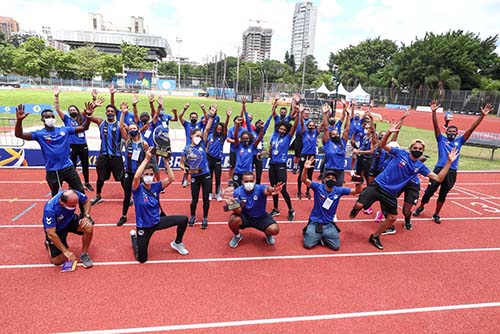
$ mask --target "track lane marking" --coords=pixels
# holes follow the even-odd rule
[[[421,313],[448,311],[487,308],[495,308],[500,307],[500,302],[491,302],[472,304],[463,304],[447,305],[412,308],[395,309],[357,312],[299,316],[278,318],[270,318],[247,320],[242,320],[218,322],[199,323],[144,327],[98,330],[81,331],[73,332],[62,332],[59,334],[94,334],[99,333],[104,334],[127,333],[141,333],[148,332],[171,331],[187,330],[232,327],[286,323],[330,320],[380,316]]]
[[[471,211],[479,215],[484,215],[481,212],[477,211],[459,203],[453,200],[451,200],[451,202],[458,206],[462,207],[463,208]]]
[[[140,265],[167,264],[213,263],[232,262],[260,261],[281,260],[296,260],[311,259],[334,258],[359,257],[386,256],[414,255],[435,254],[475,253],[476,252],[500,252],[500,247],[495,248],[477,248],[455,249],[422,250],[406,251],[379,252],[351,253],[319,254],[305,255],[294,255],[272,256],[236,257],[180,259],[155,260],[151,260],[141,264],[136,261],[120,261],[94,262],[94,266]],[[0,270],[43,268],[55,268],[56,266],[48,263],[46,264],[20,264],[0,265]]]

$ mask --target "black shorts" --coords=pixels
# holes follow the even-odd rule
[[[242,213],[240,217],[241,217],[242,221],[242,226],[241,224],[240,229],[250,228],[249,227],[257,229],[263,232],[267,229],[267,227],[273,224],[276,224],[276,222],[272,216],[268,213],[267,213],[263,216],[258,218],[254,218],[249,216],[244,213]]]
[[[447,194],[453,187],[456,182],[457,171],[455,170],[450,169],[446,175],[443,181],[440,183],[441,189],[445,189],[442,191],[446,191]],[[442,169],[442,167],[435,167],[433,171],[435,174],[439,174],[439,173]]]
[[[229,166],[230,168],[234,168],[236,163],[236,152],[230,152],[229,159]]]
[[[370,177],[374,177],[374,178],[378,176],[382,171],[383,170],[375,169],[370,169],[369,172],[368,176],[369,175]]]
[[[75,214],[71,221],[65,229],[56,232],[63,245],[68,248],[67,240],[66,239],[69,232],[79,235],[83,235],[83,232],[79,231],[78,232],[80,218]],[[58,249],[48,237],[45,232],[46,239],[49,243],[49,249],[51,258],[57,257],[59,255],[63,253]]]
[[[397,198],[398,197],[404,192],[404,202],[409,203],[416,205],[419,199],[420,185],[410,181],[403,188],[398,194]]]
[[[234,173],[232,178],[233,179],[229,181],[230,185],[229,183],[230,187],[231,185],[235,188],[236,188],[242,185],[242,180],[243,174],[238,173]]]
[[[390,214],[397,215],[397,197],[388,193],[384,190],[374,181],[369,185],[365,188],[359,196],[358,201],[363,204],[363,209],[369,209],[374,202],[379,201],[382,211]]]
[[[97,159],[96,168],[98,176],[98,180],[103,181],[109,180],[112,172],[115,181],[121,181],[123,177],[124,171],[124,167],[123,160],[121,156],[117,156],[103,155],[100,154]]]

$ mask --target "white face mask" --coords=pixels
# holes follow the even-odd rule
[[[247,183],[243,183],[244,189],[249,192],[253,190],[255,185],[255,183],[253,182],[249,182]]]
[[[196,145],[198,145],[201,141],[202,138],[200,137],[194,137],[193,139],[193,143]]]
[[[64,206],[65,209],[72,211],[76,210],[76,207]]]
[[[53,127],[55,126],[56,120],[55,118],[46,118],[44,121],[45,125],[52,128]]]
[[[145,184],[151,184],[153,182],[154,176],[150,175],[145,175],[144,177],[143,175],[143,180]]]

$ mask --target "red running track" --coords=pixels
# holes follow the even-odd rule
[[[188,229],[184,240],[191,253],[183,258],[167,245],[174,237],[174,230],[157,231],[150,244],[150,262],[140,265],[133,260],[128,233],[134,222],[133,207],[129,212],[129,224],[120,228],[115,226],[121,210],[121,192],[118,183],[106,184],[103,193],[105,201],[91,209],[96,222],[94,238],[90,251],[96,266],[88,271],[80,267],[73,273],[60,273],[57,267],[49,265],[43,245],[42,211],[49,188],[42,182],[44,170],[0,169],[0,201],[3,211],[0,228],[0,279],[3,283],[2,299],[4,303],[2,332],[69,332],[82,331],[111,332],[252,333],[496,333],[500,331],[500,260],[500,172],[487,173],[484,178],[472,173],[459,173],[457,182],[442,212],[443,223],[438,225],[429,220],[435,202],[430,203],[422,216],[414,219],[414,229],[406,232],[399,221],[396,235],[381,237],[386,249],[380,252],[366,241],[376,227],[371,217],[360,213],[356,220],[346,219],[355,197],[342,199],[339,209],[342,249],[337,253],[320,246],[308,251],[302,248],[301,232],[312,206],[312,200],[292,200],[298,217],[296,222],[286,222],[284,203],[280,203],[282,214],[278,219],[281,230],[274,247],[266,246],[262,233],[246,229],[239,247],[233,250],[226,245],[232,235],[225,224],[228,214],[223,212],[220,203],[212,202],[208,229],[204,231],[197,226]],[[161,205],[171,214],[188,214],[190,192],[176,183],[167,189]],[[80,239],[70,236],[69,245],[77,253],[80,248]],[[290,173],[290,194],[295,194],[296,186]]]

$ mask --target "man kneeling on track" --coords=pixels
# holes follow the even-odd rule
[[[303,183],[314,191],[314,205],[309,218],[308,225],[303,229],[304,237],[304,248],[309,249],[321,242],[323,244],[334,250],[338,250],[340,246],[339,234],[340,230],[335,223],[334,219],[341,196],[359,194],[362,189],[362,180],[356,184],[355,189],[344,187],[335,187],[336,178],[336,174],[334,170],[326,171],[323,177],[323,184],[313,182],[307,178],[307,170],[314,167],[314,157],[312,157],[305,162],[301,177]]]
[[[178,215],[166,216],[160,216],[160,192],[172,183],[175,179],[173,172],[170,167],[168,162],[165,163],[165,169],[167,173],[167,177],[159,182],[153,182],[154,176],[154,172],[153,167],[150,162],[152,158],[154,149],[149,148],[144,159],[141,164],[137,169],[132,182],[133,197],[136,215],[136,224],[137,230],[131,230],[130,233],[132,245],[135,257],[139,262],[143,263],[147,261],[149,241],[154,232],[171,227],[177,226],[177,232],[176,239],[170,243],[170,246],[183,256],[189,253],[182,241],[188,222],[187,216]]]
[[[229,227],[234,235],[228,244],[232,248],[236,248],[243,237],[240,233],[240,230],[250,227],[257,229],[265,233],[266,238],[265,240],[268,245],[275,245],[275,240],[274,236],[279,233],[279,228],[277,223],[271,215],[266,212],[266,197],[278,194],[282,189],[284,183],[278,183],[274,187],[257,184],[255,184],[255,178],[253,172],[245,172],[242,177],[242,185],[233,190],[232,198],[226,198],[227,202],[227,211],[232,210],[233,212],[229,219]]]
[[[43,223],[46,236],[45,245],[48,251],[50,262],[55,265],[60,265],[66,261],[76,261],[74,253],[69,250],[66,239],[69,232],[83,236],[82,239],[82,252],[80,256],[80,260],[84,268],[89,268],[93,266],[92,261],[88,253],[88,249],[93,235],[93,222],[90,215],[90,202],[86,195],[76,190],[66,190],[58,193],[46,203],[44,208]],[[75,213],[75,209],[79,203],[83,204],[84,211],[82,220]]]

